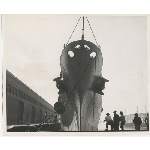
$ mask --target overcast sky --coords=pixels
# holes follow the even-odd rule
[[[147,73],[148,75],[147,54],[147,18],[144,16],[137,17],[117,16],[89,16],[88,18],[98,43],[100,44],[103,57],[102,76],[110,81],[106,83],[106,87],[104,91],[104,96],[102,96],[102,103],[104,110],[102,114],[102,120],[108,111],[112,116],[114,110],[126,112],[126,114],[135,113],[138,105],[139,112],[145,112],[145,105],[148,109],[148,80]],[[5,29],[4,31],[5,37],[3,45],[5,46],[4,52],[6,60],[6,68],[13,74],[31,88],[52,105],[58,100],[58,91],[53,80],[55,78],[59,76],[60,72],[60,56],[62,52],[64,43],[66,44],[80,16],[63,16],[59,15],[55,16],[47,15],[27,16],[19,16],[5,17]],[[70,41],[79,40],[81,39],[82,29],[82,19],[80,21],[73,36]],[[95,43],[95,42],[87,22],[85,18],[85,39]]]

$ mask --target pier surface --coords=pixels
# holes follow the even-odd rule
[[[132,123],[126,123],[124,126],[124,131],[137,131],[135,129],[135,125]],[[100,123],[99,122],[98,130],[101,131],[105,131],[106,127],[106,123],[104,122]],[[144,123],[142,123],[140,127],[141,132],[142,131],[146,131],[147,129],[146,124]],[[108,127],[108,131],[111,131],[111,127],[109,125]],[[120,127],[119,130],[120,131],[122,131]]]

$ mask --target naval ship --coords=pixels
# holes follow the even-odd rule
[[[84,39],[84,20],[86,19],[93,34],[94,38],[95,38],[94,34],[87,17],[85,19],[83,16],[83,24],[82,33],[81,39],[72,42],[65,45],[60,58],[60,62],[61,70],[60,77],[55,78],[53,81],[56,81],[56,86],[59,90],[58,94],[59,94],[57,105],[54,105],[54,108],[59,115],[57,116],[60,124],[63,131],[98,131],[98,126],[100,118],[101,112],[103,111],[102,104],[102,95],[104,95],[103,91],[102,91],[105,87],[105,82],[110,81],[102,77],[102,71],[103,59],[101,50],[100,46],[93,43]],[[80,17],[79,21],[82,18]],[[73,33],[76,30],[74,29]]]

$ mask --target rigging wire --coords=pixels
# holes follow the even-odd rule
[[[90,63],[93,58],[94,57],[91,57],[87,65],[84,70],[82,75],[80,77],[78,81],[69,94],[68,98],[69,98],[71,94],[78,84],[83,76],[88,67]],[[40,126],[37,132],[39,132],[42,127],[47,120],[49,120],[49,116],[46,120],[39,125]],[[56,112],[53,113],[53,114],[54,115]]]
[[[68,98],[69,98],[71,94],[78,84],[83,76],[89,65],[93,57],[91,57],[87,65],[84,70],[82,75],[80,77],[78,81],[69,94]],[[44,124],[49,118],[49,116],[46,120],[39,125],[40,126],[37,132],[39,132],[42,127]],[[57,112],[52,113],[55,114]]]
[[[93,58],[94,57],[91,57],[86,67],[85,66],[85,70],[84,70],[82,75],[80,77],[78,81],[73,88],[69,94],[68,98],[70,98],[70,96],[73,91],[76,87],[80,81],[84,74],[87,69],[87,67],[88,67],[90,63]],[[65,101],[67,101],[66,99]]]
[[[80,77],[78,81],[69,94],[68,98],[69,98],[71,94],[74,90],[80,81],[87,69],[90,63],[93,58],[94,57],[91,57],[87,65],[84,70],[82,75]],[[80,17],[71,35],[67,43],[68,44],[70,39],[71,39],[72,36],[81,18],[82,17]],[[92,29],[90,25],[89,21],[86,16],[87,21],[92,32],[92,33],[98,47],[98,44]],[[40,124],[40,127],[37,132],[39,132],[44,123],[50,118],[48,117],[45,121]],[[57,112],[52,113],[54,114]]]
[[[47,122],[48,119],[49,121],[49,116],[47,119],[40,124],[38,125],[40,126],[38,130],[36,131],[39,132],[40,130],[43,126],[45,122]]]
[[[89,65],[93,57],[91,57],[88,63],[83,72],[83,73],[80,77],[78,81],[69,94],[68,98],[69,98],[71,94],[78,84],[83,76]],[[80,102],[80,132],[81,130],[81,100]]]
[[[82,17],[80,17],[72,33],[71,34],[71,35],[67,43],[68,46],[69,41],[71,38],[79,22],[81,18]]]
[[[84,70],[82,75],[80,77],[78,81],[69,94],[70,96],[72,92],[76,87],[80,81],[84,74],[91,61],[93,58],[92,56],[90,59],[90,60],[85,68],[85,70]]]
[[[99,46],[96,39],[93,31],[89,22],[88,18],[86,16],[87,21],[92,32],[94,38],[98,47],[99,47]]]
[[[45,122],[46,123],[49,119],[50,123],[52,121],[54,121],[54,119],[52,120],[51,118],[51,121],[49,116],[47,119],[38,125],[39,126],[40,126],[37,131],[38,133],[43,126]],[[55,115],[57,113],[55,112],[51,115]]]
[[[76,87],[80,81],[86,70],[90,63],[92,59],[91,57],[90,60],[83,73],[76,84],[73,88],[69,94],[69,96],[70,96],[72,92]],[[88,18],[86,16],[87,21],[92,32],[94,38],[98,47],[99,47],[99,46],[96,39],[93,31],[89,22]],[[67,43],[67,45],[74,32],[81,18],[82,17],[80,17],[71,35]]]

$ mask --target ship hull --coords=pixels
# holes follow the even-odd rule
[[[75,41],[67,45],[64,49],[61,56],[60,61],[61,69],[63,77],[63,79],[66,90],[65,92],[59,94],[59,101],[63,102],[65,106],[65,111],[61,116],[60,114],[60,119],[62,126],[63,130],[68,131],[97,131],[98,129],[99,117],[100,119],[102,104],[102,96],[99,94],[90,89],[94,76],[102,76],[102,68],[103,60],[101,52],[99,48],[91,42],[83,40],[78,40],[80,41]],[[91,58],[90,55],[93,52],[97,53],[95,58]],[[70,57],[68,54],[69,51],[73,52],[74,56]]]

